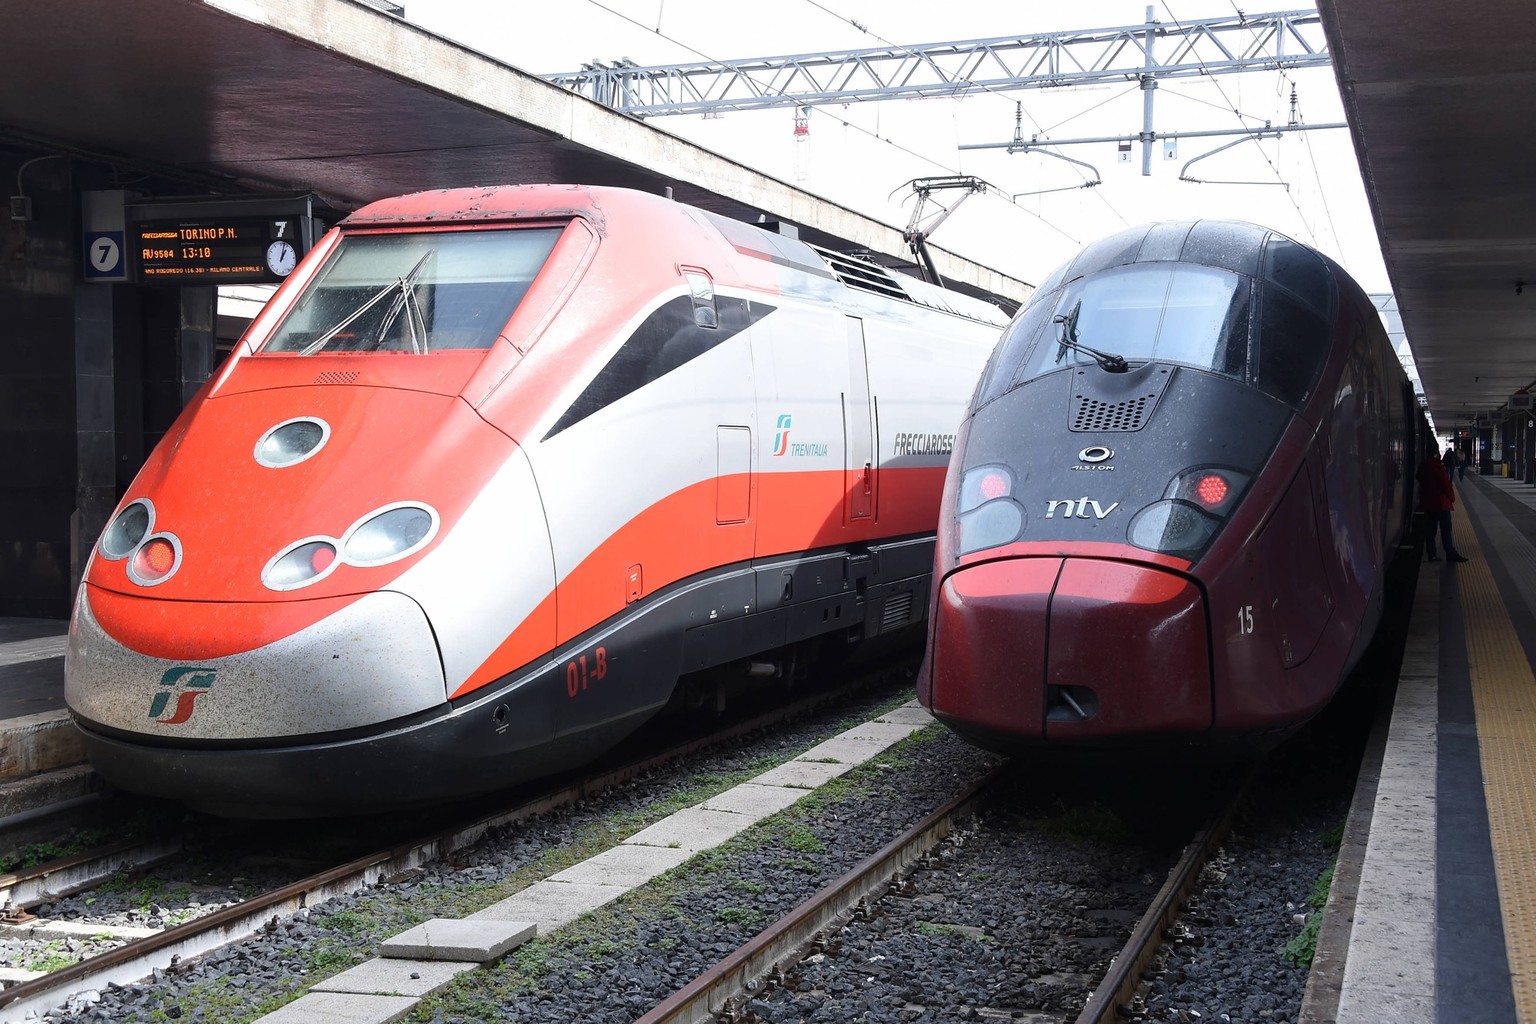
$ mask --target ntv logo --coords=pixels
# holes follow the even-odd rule
[[[1119,502],[1113,502],[1106,508],[1102,507],[1098,501],[1084,497],[1080,499],[1058,499],[1048,501],[1044,518],[1049,519],[1056,518],[1057,511],[1061,510],[1063,518],[1078,518],[1103,520],[1118,507]],[[1090,515],[1090,505],[1092,510]]]

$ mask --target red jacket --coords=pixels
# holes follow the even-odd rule
[[[1426,513],[1450,511],[1454,508],[1454,488],[1449,472],[1439,457],[1431,453],[1424,461],[1419,468],[1417,475],[1420,498],[1420,510]]]

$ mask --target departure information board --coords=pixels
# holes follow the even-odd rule
[[[136,262],[139,281],[148,284],[219,284],[280,282],[292,271],[305,246],[299,218],[239,217],[140,221],[132,226],[130,251]]]
[[[124,204],[125,235],[119,235],[127,256],[128,280],[145,285],[218,285],[279,283],[286,278],[326,229],[316,212],[314,195],[306,194],[159,198]],[[87,233],[88,276],[105,276],[96,260],[107,261],[110,232]]]

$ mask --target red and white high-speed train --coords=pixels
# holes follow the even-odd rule
[[[992,306],[667,199],[622,189],[555,185],[441,190],[377,202],[346,218],[297,268],[153,452],[98,541],[77,596],[66,663],[66,698],[94,766],[115,787],[240,814],[312,814],[400,805],[482,792],[568,768],[595,757],[666,704],[680,675],[830,635],[855,641],[921,622],[926,610],[937,510],[956,422],[1006,316]]]
[[[1432,444],[1409,382],[1366,295],[1336,263],[1287,237],[1244,222],[1201,220],[1142,225],[1091,244],[1047,279],[1003,334],[959,431],[941,512],[927,658],[919,679],[919,698],[936,716],[979,745],[1006,752],[1135,746],[1192,747],[1202,754],[1260,749],[1308,720],[1327,703],[1369,642],[1383,613],[1388,569],[1412,529],[1414,468]]]

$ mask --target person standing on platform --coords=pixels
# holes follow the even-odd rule
[[[1443,459],[1432,453],[1428,454],[1417,473],[1420,497],[1420,508],[1425,518],[1425,544],[1428,560],[1437,561],[1435,538],[1438,529],[1449,562],[1458,563],[1467,561],[1455,548],[1452,538],[1452,512],[1455,498],[1454,487],[1448,468],[1454,460],[1454,449],[1448,449]]]

